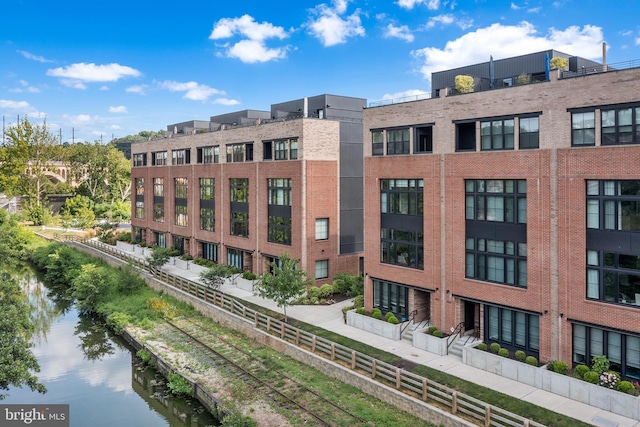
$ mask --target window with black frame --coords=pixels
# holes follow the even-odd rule
[[[527,287],[527,252],[526,227],[527,217],[526,180],[472,180],[465,180],[466,255],[465,266],[465,277],[474,279],[520,287]]]
[[[423,226],[424,183],[422,179],[380,179],[381,213],[380,240],[381,248],[381,262],[409,268],[424,269],[424,233]]]
[[[241,237],[249,237],[249,178],[232,178],[229,180],[230,186],[230,197],[231,201],[230,206],[231,211],[230,226],[230,234]]]
[[[200,229],[207,231],[215,231],[215,202],[214,198],[215,190],[215,178],[199,178],[200,190]]]
[[[490,305],[485,305],[484,309],[485,325],[484,329],[485,333],[485,341],[489,343],[494,342],[498,343],[503,347],[513,350],[522,350],[535,357],[539,357],[539,315],[509,308]]]
[[[385,314],[388,312],[392,312],[401,321],[408,318],[408,287],[403,285],[383,280],[373,279],[373,307],[378,308]]]
[[[623,108],[601,110],[602,141],[602,145],[612,145],[640,143],[640,107],[625,107]]]
[[[287,178],[267,178],[268,204],[268,241],[270,242],[291,245],[292,236],[291,201],[291,179]]]

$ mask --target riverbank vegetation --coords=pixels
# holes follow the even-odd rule
[[[316,370],[257,343],[234,330],[223,327],[198,313],[193,307],[168,295],[157,292],[147,286],[134,268],[128,265],[116,268],[110,267],[103,261],[84,254],[61,243],[51,243],[35,250],[32,257],[33,263],[44,275],[45,282],[74,303],[82,311],[96,314],[103,318],[114,331],[121,332],[125,328],[139,330],[146,341],[163,342],[162,347],[172,355],[170,360],[180,360],[194,352],[187,344],[170,347],[164,320],[179,319],[194,319],[205,325],[210,336],[225,336],[257,358],[279,370],[293,376],[305,386],[330,399],[350,408],[354,414],[375,424],[389,426],[430,425],[410,414],[389,405],[385,404],[361,391],[320,373]],[[257,417],[256,408],[263,405],[254,403],[264,397],[256,396],[255,390],[248,390],[229,376],[221,382],[221,387],[231,387],[230,400],[223,401],[225,409],[231,408],[242,409],[244,416]],[[296,426],[301,422],[300,415],[293,411],[280,409],[275,404],[272,410],[288,420],[289,425]],[[228,422],[238,419],[239,414],[226,415]],[[189,362],[191,369],[197,364]],[[173,384],[179,384],[175,378]],[[185,388],[176,386],[176,390]]]

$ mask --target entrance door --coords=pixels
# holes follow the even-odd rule
[[[475,329],[475,314],[476,304],[472,302],[468,301],[464,301],[464,314],[465,330],[470,331]]]

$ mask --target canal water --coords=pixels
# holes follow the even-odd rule
[[[217,420],[196,401],[176,399],[169,395],[163,377],[154,370],[141,365],[130,346],[109,332],[101,322],[80,314],[69,300],[46,288],[30,268],[22,268],[18,275],[33,307],[33,317],[38,329],[31,338],[34,345],[32,349],[42,370],[36,374],[48,391],[44,394],[33,392],[28,388],[11,388],[2,404],[69,404],[70,427],[99,426],[146,427],[177,426],[201,427],[219,424]]]

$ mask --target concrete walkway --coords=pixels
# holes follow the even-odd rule
[[[454,355],[440,356],[414,347],[408,340],[392,340],[346,325],[343,319],[342,308],[352,304],[352,299],[331,305],[315,306],[291,306],[287,308],[287,316],[297,320],[323,328],[354,340],[359,341],[419,364],[425,365],[463,379],[495,390],[596,426],[605,427],[640,427],[640,421],[628,418],[543,390],[463,364],[461,358]],[[264,299],[234,285],[228,281],[219,289],[223,292],[280,313],[284,313],[273,301]],[[191,271],[178,268],[172,265],[164,265],[162,269],[173,274],[199,282],[199,275]]]

